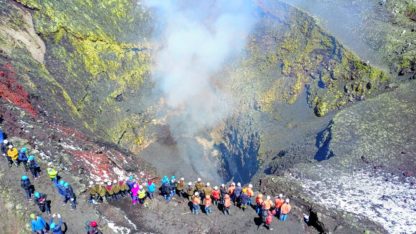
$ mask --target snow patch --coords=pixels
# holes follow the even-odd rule
[[[371,220],[380,224],[390,233],[416,233],[416,223],[414,219],[416,216],[416,189],[414,185],[415,178],[409,177],[404,180],[390,174],[385,174],[375,175],[362,169],[361,171],[350,173],[346,173],[338,171],[331,172],[332,176],[325,176],[323,180],[319,181],[306,178],[294,178],[300,182],[305,192],[312,196],[317,202],[327,207],[345,211],[369,218]]]
[[[116,224],[112,222],[108,222],[108,227],[116,233],[124,234],[128,234],[131,233],[131,230],[125,227],[121,227],[116,225]]]

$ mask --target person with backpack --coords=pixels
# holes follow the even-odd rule
[[[263,201],[263,195],[262,193],[258,193],[256,197],[256,212],[259,216],[261,213]]]
[[[161,189],[161,193],[163,196],[165,200],[169,202],[171,198],[170,196],[171,194],[171,190],[170,183],[168,182],[166,182],[162,184]]]
[[[211,196],[207,195],[206,195],[203,203],[204,205],[205,213],[208,215],[212,213],[212,201]]]
[[[88,203],[91,204],[97,204],[96,198],[98,197],[97,187],[92,180],[91,182],[90,180],[89,185],[89,186],[87,190],[89,195],[88,199]]]
[[[113,185],[112,183],[113,189],[113,193],[114,193],[113,197],[115,201],[116,199],[116,201],[120,199],[121,197],[120,192],[120,188],[118,184],[117,180],[113,180]]]
[[[58,182],[58,173],[57,171],[53,166],[52,162],[49,162],[48,165],[47,170],[46,170],[49,177],[52,182],[56,185]]]
[[[62,228],[63,222],[60,214],[53,214],[49,222],[49,228],[52,233],[53,234],[63,234]],[[58,221],[59,222],[55,222],[55,217],[57,217]]]
[[[230,211],[229,210],[231,206],[231,199],[229,194],[225,194],[224,198],[223,209],[223,213],[229,215],[230,215]]]
[[[153,199],[154,197],[154,193],[156,190],[156,186],[152,180],[148,180],[147,185],[147,191],[149,199]]]
[[[288,217],[288,214],[291,210],[291,205],[289,204],[290,200],[288,199],[286,199],[284,204],[281,206],[280,211],[280,220],[282,221],[286,221],[287,217]]]
[[[223,206],[224,202],[224,198],[227,193],[228,195],[228,190],[226,189],[225,184],[221,184],[220,191],[221,198],[220,202]]]
[[[141,185],[139,185],[138,197],[139,203],[143,205],[146,197],[146,192],[145,188]]]
[[[212,187],[211,187],[209,182],[207,182],[205,187],[203,188],[202,189],[203,193],[203,197],[201,197],[205,199],[206,195],[207,196],[211,197],[212,191]]]
[[[47,200],[47,195],[36,191],[35,193],[34,191],[34,200],[35,204],[39,207],[39,209],[43,214],[46,210],[46,212],[49,216],[51,213],[50,205],[50,201]]]
[[[98,185],[97,183],[97,188],[98,200],[101,204],[102,203],[106,194],[106,192],[105,185],[103,181],[101,181]]]
[[[103,234],[98,228],[98,223],[95,221],[90,221],[92,222],[88,222],[86,227],[87,233],[88,234]]]
[[[130,191],[132,200],[132,204],[135,205],[136,205],[136,204],[138,200],[139,185],[136,182],[133,186],[133,187]]]
[[[21,148],[18,154],[18,165],[23,164],[24,166],[25,171],[27,172],[28,170],[28,164],[27,149],[28,148],[25,147]]]
[[[276,198],[275,196],[275,205],[276,215],[280,217],[280,209],[281,207],[284,203],[283,194],[279,194]]]
[[[250,199],[246,193],[244,192],[242,193],[241,194],[239,200],[240,198],[240,206],[243,211],[245,211],[245,210],[247,207]]]
[[[35,159],[35,156],[34,155],[30,155],[28,158],[28,161],[29,169],[32,175],[35,180],[39,177],[39,174],[40,168]]]
[[[193,200],[192,199],[193,193],[194,195],[195,190],[194,185],[193,187],[192,182],[189,182],[187,187],[186,189],[186,193],[189,201]]]
[[[56,189],[57,188],[58,193],[62,198],[63,203],[64,201],[63,205],[65,205],[65,204],[64,200],[65,202],[66,193],[64,185],[66,183],[65,181],[61,179],[62,180],[57,181],[59,182],[55,184]]]
[[[1,143],[1,151],[4,158],[7,158],[5,159],[9,162],[10,166],[13,162],[7,155],[8,146],[12,144],[6,139],[4,139]]]
[[[21,187],[24,189],[26,197],[27,200],[31,200],[31,198],[33,191],[33,186],[30,181],[28,177],[29,176],[23,175],[21,178]]]
[[[213,188],[212,193],[213,203],[216,207],[218,204],[218,203],[220,200],[221,195],[219,190],[218,187],[219,186],[214,186],[214,190]]]
[[[10,159],[9,162],[9,167],[11,167],[13,163],[17,166],[18,166],[18,156],[19,154],[17,148],[16,149],[13,145],[9,144],[11,145],[8,145],[7,155]],[[11,165],[10,163],[11,161],[12,163]]]
[[[32,213],[31,215],[30,213],[31,223],[31,228],[33,233],[42,234],[48,233],[47,232],[47,224],[45,220],[40,216],[38,216]]]
[[[268,210],[264,213],[263,218],[264,227],[271,231],[274,229],[269,225],[271,225],[273,218],[273,217],[275,214],[275,210],[271,211],[272,210]]]
[[[76,209],[76,196],[71,185],[68,184],[70,183],[65,182],[64,185],[65,193],[64,204],[66,204],[69,200],[71,203],[71,208],[72,210]]]
[[[126,196],[129,190],[128,186],[124,180],[122,179],[124,178],[119,178],[118,186],[119,186],[121,196],[124,197]]]
[[[176,185],[176,191],[178,196],[182,198],[183,196],[184,198],[183,190],[184,192],[185,187],[185,183],[184,178],[181,178],[177,184]]]
[[[237,185],[234,190],[232,197],[233,202],[235,206],[240,206],[240,198],[242,191],[242,187],[240,182],[238,182]]]
[[[201,201],[200,197],[199,192],[195,192],[195,193],[192,197],[192,213],[196,215],[199,214],[200,207]]]
[[[105,187],[106,193],[105,197],[106,197],[107,202],[109,202],[113,200],[114,200],[114,189],[111,181],[108,181],[106,186]]]
[[[126,182],[127,185],[129,189],[129,192],[133,187],[135,183],[136,185],[136,181],[134,180],[134,176],[130,175],[132,176],[129,176]]]

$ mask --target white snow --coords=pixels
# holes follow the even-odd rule
[[[318,181],[305,178],[296,178],[300,182],[304,190],[321,204],[327,207],[350,212],[355,214],[364,216],[375,222],[379,223],[390,233],[416,233],[416,187],[409,182],[416,181],[414,177],[409,177],[404,181],[400,181],[398,177],[391,176],[390,174],[384,174],[376,175],[363,171],[354,172],[350,174],[336,171],[336,173],[332,172],[332,176],[325,177],[325,181]]]
[[[125,227],[121,227],[116,225],[116,224],[112,222],[108,222],[108,227],[114,231],[116,233],[125,234],[127,234],[131,233],[131,230]]]

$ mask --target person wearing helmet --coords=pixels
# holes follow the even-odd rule
[[[35,180],[39,177],[40,168],[38,164],[35,159],[35,157],[34,155],[30,155],[28,158],[28,163],[29,169],[32,175]]]
[[[10,158],[9,163],[9,167],[11,167],[13,163],[17,166],[18,166],[18,157],[19,151],[18,153],[17,147],[16,149],[13,145],[9,145],[8,148],[7,152],[7,156]],[[11,165],[10,163],[10,159],[12,163]]]
[[[119,200],[121,197],[119,184],[118,184],[117,180],[113,180],[113,191],[114,195],[113,196],[114,200]]]
[[[170,183],[170,181],[168,177],[169,176],[164,176],[161,181],[161,184]]]
[[[97,188],[93,181],[91,181],[90,180],[89,185],[87,190],[89,195],[88,199],[88,203],[91,204],[97,204],[96,199],[98,196]]]
[[[139,186],[138,197],[139,203],[143,205],[146,197],[146,189],[141,185]]]
[[[106,194],[106,192],[105,185],[103,181],[101,181],[97,184],[97,188],[98,200],[101,204],[102,203]]]
[[[195,193],[195,189],[192,183],[193,182],[188,182],[187,188],[186,189],[186,193],[189,201],[193,200],[192,199],[193,194]]]
[[[289,204],[290,200],[288,199],[286,199],[284,204],[281,206],[280,211],[280,219],[281,221],[285,221],[287,219],[288,215],[288,214],[291,210],[291,205]]]
[[[220,192],[218,188],[218,186],[214,186],[214,188],[212,191],[213,204],[216,206],[217,206],[220,200],[221,196]]]
[[[52,233],[53,234],[63,234],[62,227],[63,223],[62,218],[60,214],[53,214],[49,222],[49,228]],[[54,221],[55,217],[57,217],[58,221],[56,222]]]
[[[183,196],[184,198],[184,194],[183,192],[185,188],[185,183],[184,178],[181,178],[177,184],[176,185],[176,191],[178,196],[182,198]]]
[[[163,196],[165,200],[169,202],[171,198],[171,189],[170,182],[167,182],[163,183],[160,190],[162,195]]]
[[[21,178],[21,187],[24,189],[26,197],[27,200],[31,200],[31,197],[33,192],[33,188],[34,188],[29,179],[28,176],[24,175]]]
[[[18,156],[18,165],[23,164],[24,166],[25,171],[27,172],[29,168],[28,169],[27,161],[28,163],[27,149],[28,148],[24,147],[20,149]]]
[[[283,194],[279,194],[276,198],[275,196],[275,205],[276,215],[280,216],[280,209],[281,207],[284,203]]]
[[[225,194],[228,194],[228,191],[225,185],[226,184],[221,184],[220,189],[220,193],[221,197],[220,198],[220,202],[223,206],[224,203],[224,200]]]
[[[120,177],[118,183],[118,184],[120,191],[121,196],[124,197],[127,195],[129,189],[126,183],[123,179],[123,178]]]
[[[261,213],[262,207],[263,201],[264,203],[263,199],[263,195],[262,193],[258,193],[255,200],[256,202],[256,212],[259,216]]]
[[[39,207],[39,209],[43,214],[46,210],[46,212],[49,216],[51,213],[50,206],[50,202],[52,201],[47,200],[47,195],[36,191],[35,193],[34,191],[34,200],[35,204]]]
[[[254,194],[252,187],[253,189],[253,185],[251,184],[250,183],[246,189],[246,193],[249,199],[248,198],[248,202],[247,205],[251,206],[252,204],[252,198]]]
[[[242,191],[241,183],[239,182],[238,181],[237,185],[234,190],[233,195],[232,193],[231,197],[233,201],[235,206],[240,206],[241,203],[240,198]]]
[[[230,215],[230,210],[231,204],[232,202],[229,194],[225,194],[224,198],[223,211],[224,214]]]
[[[91,221],[87,223],[87,234],[102,234],[102,233],[98,228],[98,223],[95,221]]]
[[[172,176],[173,179],[170,182],[169,187],[170,191],[169,198],[170,198],[169,200],[174,197],[174,196],[176,193],[176,187],[177,183],[175,178],[176,177]]]
[[[7,139],[3,140],[1,143],[1,147],[2,155],[6,158],[8,158],[7,155],[8,146],[11,144]]]
[[[58,183],[58,173],[54,167],[53,166],[52,162],[49,162],[48,165],[47,170],[46,170],[48,175],[50,179],[54,184]]]
[[[264,210],[269,210],[273,207],[273,203],[270,196],[266,196],[266,200],[263,201],[262,208]]]
[[[152,180],[148,180],[147,185],[147,194],[149,198],[149,199],[153,199],[154,198],[154,194],[156,190],[156,186],[154,182]]]
[[[133,205],[137,205],[136,204],[138,200],[139,185],[137,183],[133,185],[133,187],[130,192],[131,193],[132,203]]]
[[[192,197],[192,213],[196,215],[199,214],[200,207],[201,201],[199,192],[195,192],[195,193]]]
[[[64,184],[65,192],[65,196],[64,201],[65,205],[68,201],[71,201],[71,208],[72,210],[76,209],[76,196],[71,185],[69,183],[65,182]]]
[[[226,192],[230,195],[231,199],[233,198],[234,194],[235,187],[235,183],[233,181],[228,188],[228,192]]]
[[[112,201],[113,199],[114,192],[113,188],[112,183],[111,181],[108,181],[105,187],[106,193],[105,197],[106,197],[107,202]]]
[[[244,192],[240,194],[239,200],[240,206],[243,211],[245,211],[245,210],[247,207],[250,199],[247,194],[248,193]]]
[[[129,192],[133,187],[135,183],[136,185],[136,182],[133,175],[130,175],[127,180],[126,183],[129,189]]]
[[[203,203],[204,205],[205,213],[208,215],[212,213],[212,201],[211,196],[207,195],[206,195]]]
[[[202,189],[206,186],[205,185],[202,181],[201,178],[198,178],[196,183],[195,184],[195,188],[197,192],[198,190],[198,194],[199,194],[203,193]]]
[[[211,197],[212,193],[212,187],[211,187],[209,182],[207,182],[205,187],[202,189],[204,198],[207,196]]]
[[[30,213],[31,223],[31,228],[33,233],[41,234],[46,233],[47,233],[47,224],[45,220],[40,216],[36,215],[33,212],[31,215]]]
[[[61,179],[58,181],[59,182],[55,184],[55,186],[59,195],[62,197],[62,201],[66,200],[65,199],[66,194],[65,187],[64,188],[65,181]],[[65,203],[62,204],[65,205]]]

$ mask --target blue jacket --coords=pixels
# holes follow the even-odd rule
[[[46,223],[44,219],[42,217],[38,216],[36,220],[32,220],[31,222],[32,230],[33,232],[40,231],[46,228]]]
[[[51,229],[50,232],[51,230],[53,234],[63,234],[62,230],[62,226],[63,222],[62,223],[62,218],[59,219],[58,223],[53,222],[55,221],[54,220],[52,217],[49,222],[51,226],[52,223],[55,223],[55,227],[56,228]]]
[[[150,183],[152,184],[148,186],[148,192],[152,193],[155,192],[156,188],[155,184],[154,183]]]
[[[65,196],[69,198],[75,198],[75,193],[74,193],[72,188],[69,184],[68,188],[64,188],[65,190]]]
[[[136,182],[133,180],[127,180],[126,184],[128,185],[129,189],[130,190],[131,190]]]
[[[28,161],[28,158],[26,153],[21,151],[19,151],[18,158],[18,160],[22,162],[23,161]]]
[[[242,188],[239,186],[237,186],[234,191],[235,198],[236,196],[237,198],[240,197],[240,196],[242,192]]]
[[[62,196],[66,196],[66,191],[65,187],[59,184],[59,183],[57,184],[56,185],[57,189],[59,194]]]
[[[29,160],[29,168],[39,168],[39,166],[35,160],[31,160],[30,162]]]

